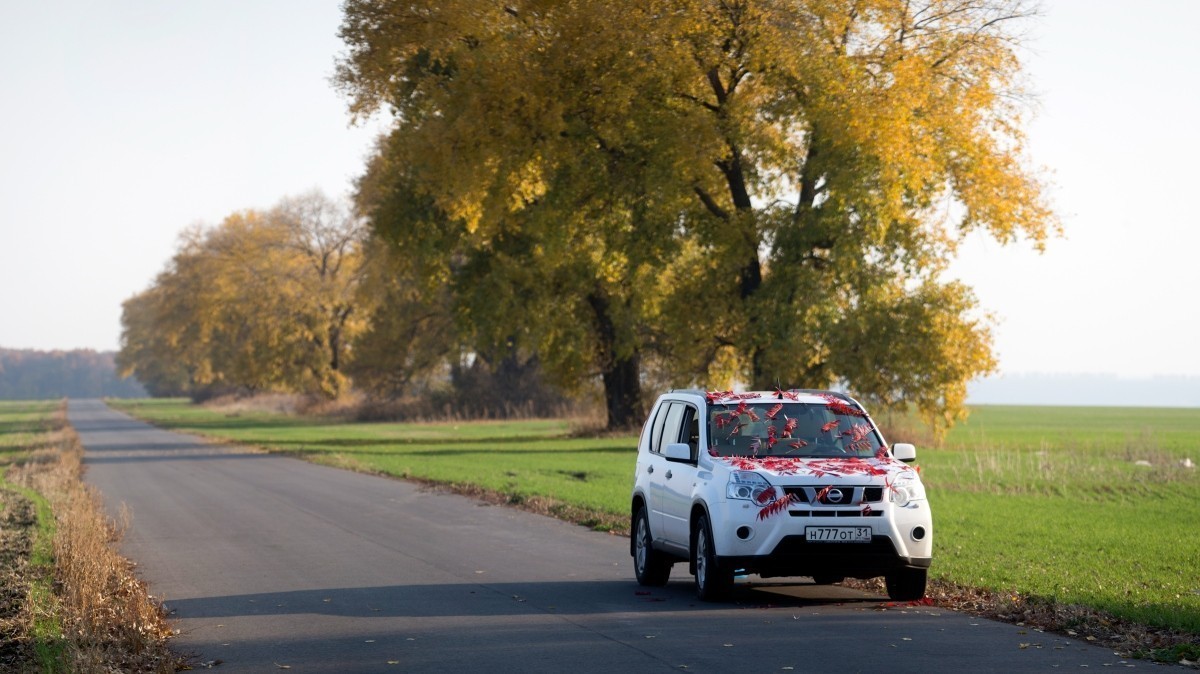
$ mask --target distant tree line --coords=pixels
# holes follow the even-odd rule
[[[317,193],[285,200],[269,211],[236,212],[215,228],[192,231],[152,287],[126,302],[120,366],[157,394],[287,390],[335,398],[353,387],[379,400],[452,392],[457,405],[596,394],[614,428],[639,423],[652,392],[663,386],[845,387],[881,408],[915,405],[937,426],[952,423],[964,410],[967,381],[994,370],[990,326],[968,287],[942,277],[961,237],[978,230],[1006,244],[1022,237],[1039,246],[1057,227],[1037,179],[1023,164],[1017,27],[1032,11],[1024,0],[907,0],[766,2],[701,0],[604,0],[563,4],[461,0],[346,0],[341,35],[348,48],[335,77],[356,116],[388,110],[394,121],[369,158],[350,206],[337,205]]]
[[[89,350],[49,351],[0,349],[0,399],[15,400],[73,398],[124,397],[144,397],[148,393],[135,379],[118,377],[114,361],[115,353]]]

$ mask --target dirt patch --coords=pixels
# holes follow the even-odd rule
[[[22,617],[28,600],[29,584],[27,575],[34,528],[36,524],[36,512],[34,504],[16,492],[0,488],[0,671],[18,671],[31,662],[25,629],[26,622]]]

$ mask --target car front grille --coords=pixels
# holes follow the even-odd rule
[[[867,512],[856,508],[854,509],[828,510],[789,510],[789,515],[793,517],[813,517],[817,518],[824,517],[849,518],[874,517],[880,517],[884,514],[882,510],[874,510]]]
[[[843,498],[842,502],[838,503],[830,502],[828,498],[816,499],[816,495],[820,492],[820,488],[808,487],[784,487],[784,492],[793,497],[793,502],[804,503],[812,503],[816,502],[822,505],[833,506],[858,506],[865,503],[878,503],[883,501],[883,487],[875,486],[838,486],[844,493],[849,491],[849,498]]]

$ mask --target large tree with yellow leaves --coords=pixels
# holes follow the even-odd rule
[[[1038,246],[1056,225],[1022,153],[1019,30],[1031,12],[1023,0],[621,0],[477,2],[473,0],[347,0],[341,34],[348,47],[336,76],[357,116],[388,109],[395,122],[364,177],[360,199],[377,232],[422,258],[427,277],[453,287],[467,324],[480,335],[533,349],[565,381],[597,370],[604,378],[611,426],[636,422],[642,357],[651,352],[679,383],[741,380],[757,388],[843,384],[880,404],[917,403],[930,417],[948,422],[962,410],[967,381],[994,368],[988,327],[967,287],[940,278],[962,234],[979,229],[1006,243],[1025,237]]]
[[[355,297],[361,260],[359,223],[345,208],[316,192],[285,199],[268,211],[245,210],[230,214],[218,227],[193,229],[183,236],[176,254],[150,288],[124,302],[122,344],[116,360],[123,376],[134,375],[153,392],[202,396],[210,392],[285,391],[336,397],[349,385],[343,370],[350,343],[362,328],[362,312]]]

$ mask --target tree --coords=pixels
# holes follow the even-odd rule
[[[113,364],[113,352],[97,352],[89,349],[64,351],[17,350],[0,348],[0,399],[26,400],[71,397],[142,397],[147,393],[136,381],[118,378]]]
[[[1022,0],[812,0],[806,1],[668,0],[561,3],[533,0],[505,3],[349,0],[341,33],[349,48],[337,78],[357,115],[388,107],[397,122],[372,166],[388,168],[370,179],[425,217],[395,220],[404,238],[422,221],[438,233],[418,232],[422,248],[463,264],[453,277],[473,324],[507,332],[520,323],[552,371],[578,376],[581,361],[601,366],[607,384],[624,376],[603,366],[633,356],[624,371],[640,369],[639,355],[651,348],[682,383],[736,378],[759,388],[844,384],[884,405],[915,401],[930,418],[947,422],[961,412],[964,382],[993,368],[988,327],[968,289],[939,279],[959,237],[980,229],[1007,243],[1026,236],[1038,246],[1056,228],[1036,177],[1023,167],[1017,25],[1032,12]]]
[[[610,427],[626,427],[640,422],[643,414],[640,373],[642,353],[653,340],[653,324],[660,294],[656,281],[671,262],[681,194],[668,195],[652,173],[670,169],[651,126],[620,137],[609,130],[624,127],[623,113],[637,93],[632,87],[621,93],[628,100],[597,107],[586,89],[574,88],[578,101],[554,100],[562,81],[619,80],[612,72],[637,67],[618,56],[587,62],[571,59],[572,46],[592,40],[588,20],[577,21],[552,41],[536,24],[512,35],[522,48],[472,56],[480,70],[451,90],[435,84],[406,103],[405,122],[380,147],[360,187],[359,203],[380,236],[420,259],[427,278],[450,285],[460,318],[478,351],[498,354],[506,348],[535,355],[556,384],[572,390],[600,375]],[[346,7],[363,29],[396,8],[362,4]],[[464,8],[460,18],[486,32],[490,18]],[[402,39],[412,36],[372,34],[364,40]],[[582,113],[563,119],[561,106],[577,107]],[[630,25],[627,37],[633,39],[637,27]]]
[[[314,191],[297,197],[284,198],[266,217],[282,230],[280,245],[296,258],[279,281],[277,293],[281,304],[293,312],[293,322],[302,328],[306,350],[312,353],[304,360],[309,363],[305,377],[312,384],[296,383],[299,388],[313,388],[330,397],[336,397],[347,388],[343,362],[351,342],[365,325],[357,310],[356,295],[361,275],[362,257],[360,250],[363,234],[360,221],[347,208],[332,201],[319,192]]]
[[[429,381],[445,371],[447,364],[456,361],[461,351],[453,307],[447,289],[437,286],[420,289],[421,280],[412,273],[410,262],[412,258],[398,255],[386,241],[367,248],[357,301],[366,317],[364,328],[354,341],[346,371],[353,379],[355,387],[378,399],[398,398],[417,389],[429,389]]]
[[[174,331],[163,321],[165,291],[160,274],[158,283],[122,303],[122,323],[121,347],[115,358],[115,365],[120,375],[126,377],[135,375],[151,396],[168,397],[192,395],[194,382],[192,376],[173,343]]]
[[[348,385],[341,368],[350,342],[361,327],[355,309],[354,296],[360,262],[358,222],[347,212],[316,192],[285,200],[267,212],[248,210],[231,214],[217,228],[191,230],[183,236],[178,252],[151,288],[126,302],[120,363],[123,372],[138,375],[166,388],[182,387],[195,397],[220,392],[286,391],[337,397]]]

